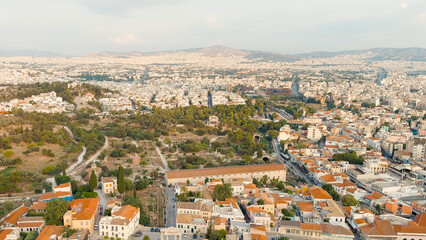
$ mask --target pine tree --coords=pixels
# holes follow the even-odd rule
[[[120,166],[118,170],[117,183],[118,181],[118,190],[120,194],[123,194],[125,191],[125,185],[124,174],[124,170],[122,166]]]
[[[92,191],[95,189],[96,189],[97,185],[97,177],[94,171],[95,170],[92,170],[89,182],[89,186]]]

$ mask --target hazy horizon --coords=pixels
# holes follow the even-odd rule
[[[288,54],[297,54],[320,51],[338,51],[377,48],[406,48],[415,47],[426,48],[426,32],[420,29],[426,29],[426,2],[419,0],[382,0],[370,1],[364,0],[352,2],[332,0],[317,1],[313,0],[298,2],[281,0],[261,1],[224,1],[166,0],[162,1],[148,0],[137,1],[133,0],[116,1],[112,0],[83,0],[65,1],[43,0],[39,1],[20,0],[14,1],[0,2],[0,31],[3,35],[0,39],[0,49],[8,51],[23,50],[51,51],[68,56],[78,56],[105,51],[118,52],[140,51],[147,52],[170,51],[219,45],[239,49],[255,50]]]

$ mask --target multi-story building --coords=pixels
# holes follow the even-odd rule
[[[320,140],[322,136],[322,132],[321,131],[318,127],[319,126],[312,125],[308,127],[307,132],[307,138],[310,140],[316,141]]]
[[[134,207],[130,205],[125,205],[125,206],[113,208],[111,212],[111,216],[106,216],[102,217],[99,223],[99,231],[101,236],[113,238],[127,239],[136,231],[139,224],[140,212],[139,208]]]
[[[102,190],[104,194],[109,194],[113,193],[113,194],[117,193],[117,186],[118,188],[117,182],[117,178],[115,177],[103,177],[101,178]]]
[[[69,208],[70,210],[65,213],[63,217],[64,221],[64,225],[72,228],[78,230],[87,230],[91,233],[93,233],[94,228],[97,216],[99,205],[99,198],[88,198],[84,199],[74,199],[71,203]]]
[[[387,160],[379,159],[368,159],[364,161],[364,163],[365,167],[372,171],[375,174],[385,173],[388,171],[389,167],[389,163]]]
[[[166,181],[168,185],[174,185],[177,183],[185,182],[189,181],[191,183],[204,182],[206,178],[212,179],[210,178],[223,179],[226,183],[233,179],[240,178],[260,178],[266,175],[270,178],[275,178],[281,181],[286,181],[286,168],[284,164],[264,164],[262,165],[234,166],[230,167],[209,168],[203,169],[195,169],[174,171],[170,171],[166,173]]]

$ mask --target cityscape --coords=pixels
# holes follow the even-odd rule
[[[147,13],[145,7],[158,12],[171,27],[178,22],[188,27],[177,26],[181,35],[171,38],[168,31],[147,35],[142,39],[131,33],[102,41],[97,38],[108,30],[100,27],[96,31],[80,30],[82,38],[94,34],[87,42],[93,46],[79,45],[80,38],[53,36],[51,50],[44,46],[45,36],[34,36],[34,42],[13,34],[13,25],[5,27],[0,23],[0,32],[10,33],[0,43],[0,90],[0,240],[302,240],[306,239],[349,240],[426,240],[426,54],[424,33],[411,34],[412,26],[424,26],[424,13],[412,23],[406,15],[388,19],[397,11],[418,11],[424,4],[412,0],[397,5],[386,2],[379,6],[390,11],[379,17],[391,25],[399,18],[405,30],[395,23],[395,30],[405,36],[379,36],[370,32],[357,46],[343,33],[333,31],[335,38],[324,33],[315,47],[285,35],[279,45],[265,39],[260,45],[275,51],[246,50],[247,46],[257,46],[259,39],[256,33],[262,30],[267,37],[269,17],[279,16],[268,3],[264,7],[248,2],[245,10],[223,18],[219,13],[207,15],[209,45],[197,47],[207,42],[196,22],[206,6],[190,5],[200,14],[184,11],[189,16],[180,16],[195,22],[187,25],[161,11],[170,7],[178,9],[189,5],[185,2],[144,3],[86,2],[78,3],[52,3],[52,7],[62,6],[56,10],[66,15],[77,5],[84,6],[81,15],[90,24],[96,17],[86,15],[88,11],[106,22],[105,18],[117,21],[109,30],[114,32],[116,27],[130,29],[130,20],[146,18],[137,14]],[[319,7],[313,3],[288,3],[290,11],[300,11],[299,7]],[[350,4],[331,2],[334,9],[350,14]],[[247,19],[233,35],[227,27],[241,19]],[[71,34],[79,24],[60,20]],[[281,48],[286,38],[291,38],[294,44]],[[310,29],[302,23],[295,23],[295,28]],[[253,20],[248,7],[260,15]],[[153,26],[161,29],[163,22],[152,21]],[[253,32],[253,39],[244,38],[246,31]],[[48,51],[19,50],[45,47]],[[214,10],[222,4],[206,3]],[[373,4],[365,12],[377,13]],[[16,9],[15,3],[8,3],[5,8]],[[311,29],[307,34],[314,38],[317,32]],[[349,25],[356,32],[363,28]],[[277,3],[276,7],[282,10],[286,7]],[[26,29],[19,22],[15,28]],[[253,24],[259,20],[264,28]],[[59,23],[42,23],[53,27]],[[367,4],[362,1],[354,9]],[[194,37],[193,28],[201,36]]]

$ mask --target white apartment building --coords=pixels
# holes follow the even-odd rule
[[[389,162],[382,159],[367,159],[369,160],[365,160],[364,163],[365,167],[372,171],[375,174],[385,173],[388,171],[389,167]]]
[[[111,212],[111,216],[106,216],[102,217],[99,223],[99,231],[101,236],[106,237],[115,238],[119,238],[125,240],[129,238],[137,229],[139,225],[140,213],[139,208],[134,207],[130,205],[126,205],[121,207],[114,207]]]
[[[307,132],[307,138],[310,140],[316,141],[320,140],[322,136],[322,132],[321,131],[318,127],[319,126],[312,125],[308,127]]]

